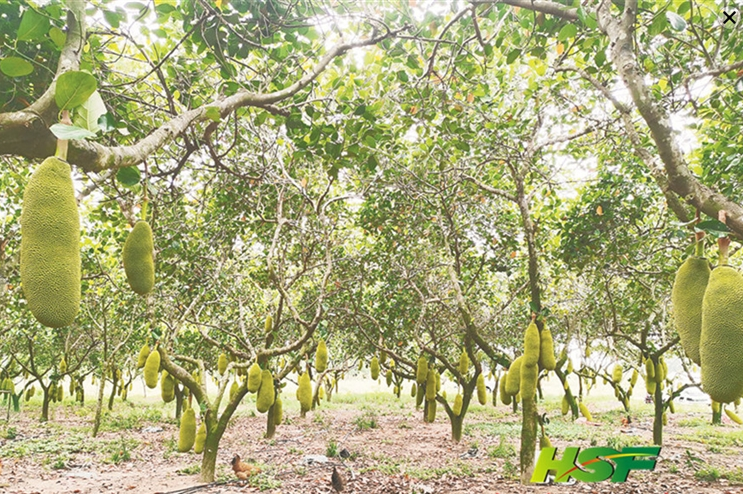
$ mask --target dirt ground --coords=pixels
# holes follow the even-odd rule
[[[658,464],[654,472],[631,472],[628,483],[581,483],[559,486],[541,485],[521,486],[517,481],[518,464],[519,414],[512,414],[506,407],[474,406],[467,415],[463,440],[457,444],[451,441],[449,422],[441,409],[434,424],[425,424],[410,398],[401,399],[340,395],[335,402],[326,404],[303,419],[291,405],[286,412],[287,423],[279,427],[273,440],[262,439],[266,416],[254,415],[250,402],[242,404],[221,442],[217,469],[218,485],[203,486],[198,477],[200,455],[174,452],[178,429],[176,420],[164,414],[162,420],[150,420],[139,412],[133,420],[130,414],[146,405],[118,404],[112,417],[122,424],[106,428],[96,439],[90,438],[90,410],[68,405],[56,408],[54,420],[42,425],[31,412],[13,416],[0,441],[0,492],[9,494],[74,493],[254,493],[333,493],[330,480],[333,464],[344,475],[347,493],[568,493],[743,493],[743,486],[731,484],[743,478],[743,430],[728,422],[711,430],[707,413],[699,407],[676,411],[664,433],[665,440]],[[633,414],[633,424],[624,427],[614,402],[595,404],[594,423],[567,420],[550,406],[545,407],[551,422],[547,429],[555,447],[602,445],[646,445],[652,442],[649,405]],[[264,470],[248,482],[235,482],[229,462],[235,452]],[[344,460],[336,456],[323,463],[307,461],[309,456],[337,453],[345,449],[351,456]],[[720,478],[710,481],[699,480],[701,470],[713,477],[724,471],[731,480]]]

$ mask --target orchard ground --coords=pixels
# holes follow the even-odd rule
[[[518,456],[521,416],[502,404],[472,405],[466,417],[463,439],[458,445],[451,441],[448,418],[440,407],[435,424],[424,424],[407,385],[398,400],[380,378],[379,384],[359,376],[340,382],[340,392],[302,420],[291,384],[282,391],[286,423],[278,427],[275,439],[264,440],[265,415],[255,413],[254,394],[242,402],[221,443],[217,471],[217,481],[235,480],[229,462],[235,452],[260,466],[263,472],[248,483],[220,485],[195,491],[209,493],[248,492],[296,493],[333,493],[330,483],[332,464],[345,464],[339,468],[347,480],[346,493],[558,493],[569,492],[614,493],[708,493],[743,492],[743,426],[734,425],[725,415],[721,426],[712,426],[710,405],[678,403],[664,431],[664,446],[654,472],[632,472],[626,484],[597,483],[566,486],[523,486],[518,483]],[[148,390],[145,398],[142,381],[138,379],[127,403],[117,400],[113,411],[105,416],[102,432],[93,440],[90,435],[95,402],[89,400],[83,408],[69,401],[52,406],[53,418],[47,423],[39,423],[40,401],[38,396],[23,406],[21,414],[11,412],[10,423],[0,425],[0,457],[2,461],[0,492],[12,494],[51,493],[148,493],[176,491],[201,484],[198,479],[201,455],[176,453],[178,425],[174,417],[174,404],[162,404],[158,390]],[[606,445],[610,447],[649,445],[652,441],[652,404],[644,404],[644,388],[639,381],[632,403],[632,425],[622,425],[624,414],[607,385],[592,389],[586,400],[595,422],[561,416],[559,384],[554,378],[544,386],[545,398],[538,407],[551,419],[546,431],[555,447]],[[331,464],[306,464],[307,455],[329,455]],[[450,383],[443,384],[451,403],[457,389]],[[336,456],[344,447],[352,456],[344,461]],[[146,432],[148,427],[162,427],[161,432]],[[465,454],[477,447],[474,458]],[[96,396],[92,387],[86,396]]]

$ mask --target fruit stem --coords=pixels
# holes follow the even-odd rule
[[[704,244],[702,241],[706,232],[700,231],[695,233],[695,256],[700,257],[704,257]]]
[[[727,264],[728,256],[728,250],[730,243],[730,238],[726,236],[718,238],[719,260],[719,265],[723,265]],[[726,211],[721,209],[718,213],[718,218],[721,223],[726,224]]]
[[[68,140],[64,139],[57,139],[57,145],[55,155],[56,157],[66,161],[68,152]],[[61,113],[60,123],[67,125],[73,125],[69,115],[69,110],[63,110]]]

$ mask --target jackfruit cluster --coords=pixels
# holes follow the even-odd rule
[[[157,386],[159,373],[160,369],[161,357],[156,347],[149,355],[145,363],[143,371],[145,382],[148,388],[153,389]]]
[[[697,257],[689,257],[679,268],[676,274],[672,290],[672,302],[675,326],[686,354],[696,364],[700,365],[700,339],[702,328],[702,308],[703,300],[711,272],[709,264],[705,258]]]
[[[179,434],[178,451],[182,453],[190,451],[194,444],[196,437],[196,423],[195,412],[193,408],[187,408],[183,413],[181,417]]]
[[[325,340],[321,339],[318,344],[315,356],[315,368],[318,373],[322,373],[326,370],[328,361],[328,352]]]
[[[22,289],[32,314],[42,325],[53,328],[68,326],[74,321],[79,309],[81,286],[80,223],[70,165],[56,157],[49,157],[34,171],[24,191],[21,224],[20,271]]]
[[[149,224],[143,220],[139,220],[127,237],[123,250],[123,263],[127,279],[133,291],[138,294],[145,295],[151,292],[154,286],[155,275],[154,260],[154,247],[152,230]]]
[[[268,370],[263,370],[261,374],[261,383],[256,400],[256,408],[259,413],[265,413],[274,404],[275,398],[275,393],[273,379],[271,372]]]

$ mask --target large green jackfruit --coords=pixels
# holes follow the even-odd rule
[[[388,387],[392,385],[393,379],[393,374],[391,369],[388,369],[386,372],[386,384]]]
[[[217,367],[217,369],[220,375],[224,375],[226,371],[228,365],[228,361],[227,357],[225,353],[221,353],[218,358]]]
[[[520,380],[521,368],[523,360],[523,356],[520,356],[514,360],[508,370],[507,375],[505,390],[506,394],[512,396],[516,395],[519,391],[520,385]]]
[[[468,372],[469,368],[470,361],[468,356],[466,350],[463,349],[460,356],[458,368],[459,372],[464,376],[466,376]]]
[[[59,364],[59,370],[60,374],[65,374],[67,369],[67,366],[66,361],[64,357],[63,356]]]
[[[141,349],[139,353],[136,368],[139,369],[143,368],[150,353],[150,349],[148,345],[145,343],[143,347]]]
[[[160,366],[161,357],[158,350],[154,349],[147,358],[143,371],[146,387],[153,389],[157,386]]]
[[[229,397],[230,401],[233,401],[236,395],[238,394],[239,388],[238,382],[236,380],[232,382],[229,392]]]
[[[524,352],[523,356],[524,360],[523,363],[529,366],[534,366],[538,365],[540,353],[540,335],[536,324],[532,321],[527,328],[524,335]]]
[[[248,391],[252,393],[257,392],[261,385],[261,369],[258,363],[254,362],[250,367],[248,373]]]
[[[585,404],[581,402],[579,405],[579,409],[582,415],[590,422],[592,422],[592,416],[590,412]]]
[[[485,405],[487,401],[487,390],[485,385],[484,376],[483,374],[480,374],[477,379],[476,387],[477,391],[478,401],[481,405]]]
[[[700,342],[703,298],[711,272],[709,264],[705,258],[695,257],[689,257],[678,269],[674,282],[672,292],[672,301],[675,325],[686,355],[696,364],[700,365]]]
[[[549,448],[553,447],[551,442],[547,435],[541,435],[540,438],[540,450],[544,448]]]
[[[416,408],[420,407],[425,397],[425,390],[423,385],[417,387],[416,392]]]
[[[297,397],[303,412],[306,412],[310,410],[312,405],[312,388],[310,379],[309,374],[306,372],[299,376],[297,393]]]
[[[570,403],[566,395],[563,395],[561,406],[561,411],[562,415],[566,415],[569,412],[570,408]]]
[[[429,423],[435,421],[436,413],[437,403],[438,402],[434,399],[427,401],[428,407],[428,412],[427,416],[428,420]]]
[[[273,379],[271,372],[268,370],[263,370],[261,374],[261,385],[256,398],[256,408],[258,412],[263,413],[267,412],[270,407],[274,404],[275,398],[275,393]]]
[[[739,425],[743,424],[743,420],[739,417],[731,410],[725,408],[725,412],[730,419],[734,422]]]
[[[463,405],[463,400],[462,396],[459,392],[455,398],[452,409],[452,411],[455,416],[459,416],[461,413]]]
[[[154,286],[155,276],[154,258],[153,257],[154,250],[153,235],[149,224],[143,220],[139,220],[127,237],[123,250],[123,262],[127,279],[133,291],[141,295],[145,295],[151,292]]]
[[[277,396],[274,405],[274,425],[276,426],[280,425],[283,421],[283,404],[280,396]]]
[[[328,352],[325,340],[321,339],[318,344],[315,356],[315,369],[318,373],[322,373],[326,370],[328,361]]]
[[[413,383],[411,387],[411,397],[415,397],[417,394],[417,387],[416,383]]]
[[[420,356],[417,362],[416,377],[416,382],[420,385],[426,382],[427,375],[428,369],[428,361],[424,356]]]
[[[269,314],[266,319],[265,322],[264,327],[265,333],[270,333],[273,329],[273,319],[272,315]]]
[[[195,412],[193,408],[188,408],[183,413],[181,417],[179,435],[178,452],[189,452],[194,445],[196,437],[196,423]]]
[[[165,403],[169,403],[175,399],[175,386],[176,382],[174,378],[167,371],[163,371],[161,378],[161,397]]]
[[[554,342],[550,331],[545,325],[540,335],[540,348],[539,365],[543,368],[549,371],[554,371],[556,367],[556,361],[554,351]]]
[[[631,387],[634,387],[638,379],[639,375],[638,371],[635,369],[633,369],[633,371],[630,382]]]
[[[667,379],[668,368],[664,358],[660,357],[658,361],[658,365],[656,369],[656,381],[660,384]]]
[[[511,404],[512,397],[507,392],[507,373],[504,373],[501,378],[499,387],[500,389],[500,398],[502,403],[507,406]]]
[[[433,400],[436,396],[437,391],[436,386],[436,376],[437,372],[434,369],[430,368],[427,374],[427,378],[425,390],[426,398],[428,401]]]
[[[724,265],[716,267],[712,272],[703,298],[702,319],[702,328],[700,340],[701,377],[703,390],[714,400],[723,403],[732,402],[743,394],[743,276],[735,268]]]
[[[371,360],[370,367],[372,380],[377,380],[379,376],[380,368],[379,361],[378,359],[375,355]]]
[[[623,375],[623,369],[621,364],[617,363],[614,367],[613,369],[612,376],[612,381],[615,385],[616,384],[620,383],[621,380]]]
[[[522,363],[520,374],[520,391],[522,396],[522,400],[531,399],[536,395],[537,380],[539,371],[537,365],[527,365]]]
[[[652,360],[649,358],[645,360],[646,374],[646,379],[649,378],[649,379],[654,381],[655,379],[655,367]]]
[[[70,325],[74,320],[79,310],[81,286],[80,223],[70,166],[64,161],[55,157],[49,157],[35,170],[24,191],[21,221],[20,272],[22,289],[32,314],[44,326],[58,328]]]
[[[201,454],[203,451],[206,438],[206,432],[205,423],[202,421],[197,431],[194,444],[194,452],[197,454]]]

